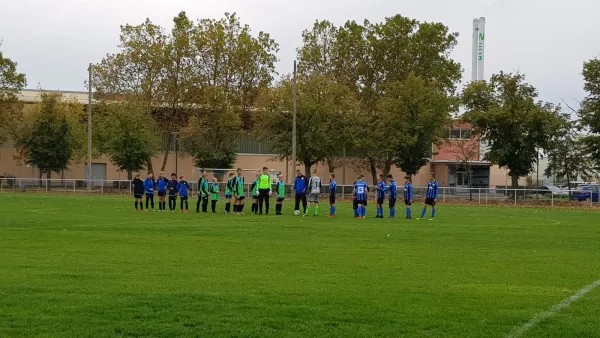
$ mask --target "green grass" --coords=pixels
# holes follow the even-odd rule
[[[541,312],[547,310],[600,277],[600,224],[597,210],[577,210],[439,206],[436,221],[372,219],[354,220],[349,205],[338,205],[338,218],[327,219],[328,207],[321,207],[321,217],[208,215],[133,212],[133,200],[120,197],[3,194],[0,206],[0,336],[112,337],[116,336],[171,337],[177,336],[222,337],[396,337],[400,336],[505,337]],[[527,337],[600,337],[600,291],[599,287],[570,306],[526,332]],[[370,218],[374,215],[374,206],[369,206]],[[290,201],[283,210],[290,214]]]

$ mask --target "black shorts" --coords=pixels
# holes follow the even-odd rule
[[[383,204],[384,204],[384,198],[378,198],[376,203],[380,205]]]
[[[137,199],[141,199],[143,195],[143,194],[134,193],[134,198]]]
[[[284,197],[278,197],[277,196],[276,201],[281,202],[284,200]]]
[[[160,197],[162,197],[166,196],[166,191],[161,192],[160,190],[158,193],[159,198]]]
[[[231,199],[232,197],[232,195],[225,195],[225,199]]]
[[[177,199],[177,195],[169,195],[169,199],[172,200],[176,200]]]
[[[389,208],[394,208],[396,203],[396,199],[390,199],[389,202]]]
[[[359,205],[363,205],[365,206],[367,205],[367,201],[365,200],[357,200],[357,204]]]
[[[188,196],[182,196],[179,198],[183,201],[187,201],[188,200]]]
[[[425,205],[435,206],[436,204],[435,199],[431,198],[426,198],[425,203]]]
[[[240,201],[245,200],[245,196],[236,196],[236,200]]]
[[[334,195],[330,195],[329,200],[330,200],[330,204],[335,204],[336,202],[336,196]]]
[[[404,200],[405,205],[407,206],[411,206],[412,204],[410,200]]]

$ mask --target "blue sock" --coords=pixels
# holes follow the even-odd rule
[[[426,210],[428,209],[424,208],[423,209],[421,214],[421,218],[424,218],[426,213]]]
[[[407,217],[410,218],[411,218],[411,208],[407,208],[406,210],[407,212]]]
[[[336,210],[336,206],[333,206],[332,209],[331,214],[334,215],[335,215]]]
[[[354,216],[357,217],[358,217],[358,208],[354,210]]]
[[[395,216],[395,208],[390,208],[390,217],[394,218]]]
[[[364,206],[362,206],[361,216],[364,217],[366,216],[366,207]]]
[[[432,208],[431,218],[434,218],[435,217],[436,209],[434,208]]]
[[[382,207],[378,207],[378,208],[377,212],[378,216],[383,216],[383,209]]]
[[[361,217],[363,216],[363,207],[361,206],[358,207],[359,213],[358,211],[359,217]]]

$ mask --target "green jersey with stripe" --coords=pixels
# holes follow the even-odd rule
[[[243,197],[245,197],[245,193],[244,188],[245,190],[245,185],[244,178],[242,177],[237,177],[236,180],[235,188],[236,196]]]
[[[218,183],[213,183],[210,188],[211,198],[212,201],[215,201],[219,199],[219,187]]]
[[[285,196],[285,182],[281,181],[277,183],[277,198],[284,198]]]

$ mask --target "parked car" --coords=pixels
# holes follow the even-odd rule
[[[540,192],[540,194],[545,195],[549,195],[550,193],[556,197],[567,196],[568,196],[568,190],[563,190],[558,187],[554,186],[545,185],[538,188]]]
[[[592,200],[592,202],[598,202],[600,193],[600,186],[596,185],[591,185],[589,186],[579,186],[572,194],[572,200],[581,201]]]

